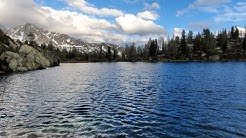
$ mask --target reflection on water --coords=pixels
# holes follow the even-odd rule
[[[63,64],[59,67],[51,68],[44,70],[0,76],[0,137],[112,137],[246,137],[246,94],[246,63],[234,62],[228,63],[118,63],[93,63],[71,64]]]

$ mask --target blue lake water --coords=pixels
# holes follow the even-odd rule
[[[0,137],[78,137],[186,137],[246,137],[246,62],[231,62],[219,63],[213,63],[95,63],[63,64],[59,67],[49,68],[45,70],[41,70],[22,73],[18,73],[0,76]]]

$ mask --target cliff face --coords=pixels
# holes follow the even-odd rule
[[[59,58],[52,52],[39,50],[33,47],[26,45],[19,46],[18,43],[17,43],[7,36],[0,30],[0,71],[1,73],[10,72],[16,72],[33,70],[40,69],[45,69],[46,67],[55,66],[59,65]]]

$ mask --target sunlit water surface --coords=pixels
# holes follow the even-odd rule
[[[62,64],[58,67],[35,71],[0,76],[0,137],[65,137],[164,137],[246,137],[246,63],[242,62],[229,62],[227,63],[92,63],[70,64]]]

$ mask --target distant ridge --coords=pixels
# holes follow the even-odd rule
[[[27,40],[27,36],[31,33],[33,34],[35,38],[34,41],[38,43],[37,44],[41,45],[42,44],[49,44],[50,42],[56,47],[60,49],[64,49],[71,50],[74,46],[82,52],[86,53],[97,52],[100,50],[100,46],[102,46],[103,51],[107,52],[107,47],[109,46],[113,47],[119,51],[119,52],[123,50],[120,46],[112,44],[108,44],[104,43],[100,44],[96,43],[91,43],[83,41],[84,40],[74,38],[68,35],[54,32],[49,31],[30,23],[26,23],[26,24],[14,27],[15,28],[7,29],[0,25],[0,28],[3,28],[7,35],[9,35],[12,39],[17,40],[19,40],[23,42]]]

